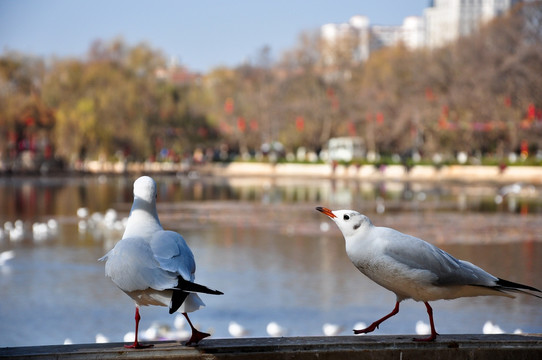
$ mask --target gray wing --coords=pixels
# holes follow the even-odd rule
[[[439,248],[418,238],[404,234],[392,229],[385,228],[381,228],[389,242],[385,249],[385,254],[397,261],[411,268],[430,271],[434,276],[433,284],[438,286],[461,285],[495,286],[498,279],[480,268],[468,262],[456,259],[451,255]]]
[[[133,237],[120,240],[110,252],[104,257],[107,261],[105,267],[106,276],[110,277],[115,284],[121,289],[128,292],[138,290],[144,290],[150,288],[158,290],[162,290],[174,287],[177,283],[177,276],[168,271],[162,269],[159,263],[154,257],[151,249],[147,241],[142,238]]]
[[[165,270],[181,276],[185,280],[194,282],[196,266],[193,254],[192,252],[181,235],[172,231],[160,231],[154,234],[150,242],[150,246],[154,257],[158,262],[161,268]]]

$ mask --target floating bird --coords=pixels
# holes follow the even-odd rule
[[[129,331],[131,332],[128,332],[124,335],[123,340],[125,342],[133,342],[135,338],[135,333],[133,331]]]
[[[89,216],[89,212],[88,208],[84,207],[81,207],[77,209],[76,213],[78,217],[82,219],[83,218],[87,218]]]
[[[6,251],[0,252],[0,267],[5,265],[7,261],[8,261],[14,258],[15,257],[15,253],[14,250],[10,250]]]
[[[431,330],[430,325],[420,320],[416,322],[415,329],[416,334],[421,335],[427,335],[431,333]]]
[[[325,336],[336,336],[340,334],[343,330],[343,328],[341,325],[328,323],[324,323],[322,327],[322,330]]]
[[[104,335],[100,333],[97,333],[95,337],[95,342],[98,343],[109,343],[109,339]]]
[[[494,324],[490,321],[486,321],[483,326],[482,332],[484,333],[482,334],[503,334],[506,332],[505,331],[501,329],[499,325],[495,324]]]
[[[266,330],[267,334],[272,337],[282,337],[287,335],[287,329],[279,325],[279,324],[275,322],[271,322],[267,324]]]
[[[244,327],[240,324],[234,321],[229,322],[228,330],[229,334],[234,337],[244,337],[248,335],[249,331]]]
[[[331,218],[339,228],[345,238],[347,255],[353,263],[361,272],[380,285],[396,294],[396,304],[394,309],[387,315],[363,329],[354,330],[355,334],[372,332],[384,321],[398,313],[400,301],[411,298],[416,301],[423,301],[428,312],[431,333],[429,337],[415,340],[420,341],[434,341],[438,334],[435,329],[432,311],[429,301],[487,295],[495,295],[515,297],[508,292],[523,293],[542,298],[532,293],[541,291],[533,287],[501,279],[466,261],[459,260],[435,246],[415,237],[404,234],[391,228],[375,227],[369,218],[353,210],[332,210],[318,206],[316,209]]]
[[[191,336],[191,332],[187,331],[185,328],[186,320],[184,317],[179,314],[177,314],[174,320],[173,326],[174,324],[173,330],[172,328],[167,337],[173,340],[186,340]]]
[[[360,322],[355,323],[353,327],[354,329],[359,328],[364,328],[366,327],[366,323],[360,321]]]
[[[14,250],[10,250],[6,251],[0,252],[0,274],[7,275],[11,273],[11,267],[10,267],[8,262],[15,257],[15,253]]]
[[[196,293],[204,293],[218,295],[224,294],[219,291],[210,289],[194,282],[196,265],[193,254],[181,235],[172,231],[165,231],[160,224],[156,208],[156,201],[157,193],[156,184],[152,178],[144,176],[137,179],[134,183],[134,200],[122,239],[101,260],[106,260],[105,273],[116,285],[135,301],[135,339],[133,344],[125,347],[134,348],[145,348],[153,345],[143,345],[138,342],[138,329],[140,318],[139,307],[147,305],[168,306],[170,315],[180,310],[190,325],[192,332],[191,336],[187,344],[196,344],[202,339],[211,335],[198,331],[192,324],[187,313],[201,309],[205,304]]]

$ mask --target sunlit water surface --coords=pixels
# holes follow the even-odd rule
[[[227,329],[230,321],[236,321],[249,330],[249,336],[266,336],[266,325],[272,320],[287,328],[289,336],[321,335],[324,322],[344,326],[342,334],[349,335],[355,323],[362,321],[368,324],[392,310],[395,300],[394,294],[373,283],[358,272],[345,255],[343,237],[332,222],[313,208],[320,205],[335,209],[352,208],[366,213],[377,226],[389,226],[432,242],[459,258],[471,261],[497,276],[542,288],[542,202],[540,189],[532,187],[496,201],[498,185],[468,186],[461,184],[438,184],[372,183],[319,180],[263,179],[192,179],[171,176],[159,178],[158,210],[164,227],[181,233],[190,245],[197,261],[196,281],[224,292],[223,296],[201,295],[208,306],[190,316],[197,326],[217,337],[230,337]],[[104,264],[97,261],[121,237],[120,220],[128,215],[132,197],[132,177],[102,177],[80,178],[0,178],[0,224],[23,220],[25,232],[21,241],[0,240],[0,252],[12,251],[13,257],[0,265],[0,346],[60,344],[68,338],[75,343],[91,343],[99,332],[112,341],[122,341],[125,333],[133,330],[133,301],[104,277]],[[521,295],[516,298],[486,297],[433,302],[438,333],[481,333],[484,323],[489,320],[508,332],[542,333],[542,299]],[[414,334],[417,320],[428,321],[424,305],[409,300],[402,303],[400,313],[380,326],[374,334]],[[104,214],[111,208],[117,211],[117,229],[79,225],[77,209],[84,206],[92,213]],[[164,307],[143,307],[141,326],[143,330],[156,321],[173,327],[173,318]],[[32,233],[32,223],[57,220],[57,229],[38,241]]]

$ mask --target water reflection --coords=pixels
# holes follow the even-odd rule
[[[433,242],[458,257],[474,262],[498,276],[542,288],[542,234],[540,189],[525,193],[510,194],[495,202],[499,187],[490,184],[466,187],[462,184],[374,183],[347,181],[272,179],[192,179],[172,177],[157,177],[159,195],[158,210],[164,227],[181,232],[192,248],[198,263],[197,280],[226,292],[222,297],[203,297],[208,307],[194,314],[194,320],[217,337],[228,337],[228,323],[234,319],[250,330],[252,336],[266,336],[265,327],[271,320],[287,327],[290,335],[321,335],[324,322],[342,324],[347,335],[356,321],[370,322],[391,310],[395,296],[361,275],[346,257],[343,240],[337,228],[313,208],[318,205],[340,208],[354,208],[366,213],[376,225],[393,227]],[[0,265],[0,346],[32,345],[62,343],[66,337],[75,342],[93,342],[96,333],[103,333],[112,341],[122,341],[123,335],[132,329],[133,307],[130,299],[104,278],[103,264],[95,262],[120,238],[120,230],[96,232],[80,230],[77,209],[87,207],[90,215],[115,209],[119,220],[127,216],[132,199],[132,177],[84,177],[80,178],[0,178],[0,224],[21,220],[29,231],[22,241],[15,243],[5,238],[0,241],[0,252],[13,250],[15,257]],[[437,330],[441,333],[480,333],[485,321],[492,320],[510,333],[518,327],[527,332],[542,332],[542,312],[539,299],[522,296],[514,300],[491,297],[435,302],[434,307]],[[414,333],[415,321],[427,319],[423,304],[404,302],[399,316],[380,327],[379,334]],[[35,242],[31,234],[32,223],[58,220],[58,233],[47,241]],[[165,308],[143,308],[142,328],[149,327],[154,320],[171,325],[174,321]]]

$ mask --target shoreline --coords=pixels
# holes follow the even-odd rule
[[[121,174],[126,173],[177,173],[196,174],[219,177],[266,177],[340,179],[353,179],[375,181],[393,180],[398,181],[454,181],[470,183],[479,182],[507,183],[520,182],[525,182],[533,184],[542,184],[542,166],[510,166],[502,169],[497,166],[471,165],[453,165],[437,167],[430,165],[417,165],[407,170],[403,165],[389,165],[377,167],[373,165],[350,166],[342,165],[333,166],[329,164],[265,163],[260,162],[233,162],[229,163],[212,163],[188,167],[181,164],[165,163],[129,163],[121,165],[117,164],[109,164],[89,163],[88,172],[93,173],[101,173],[105,172]]]
[[[0,177],[19,176],[97,175],[106,174],[116,175],[137,174],[184,174],[190,176],[208,176],[230,178],[238,177],[287,178],[351,179],[356,180],[381,181],[453,181],[465,183],[489,182],[494,183],[505,183],[524,182],[537,185],[542,185],[542,166],[509,166],[503,169],[495,165],[445,165],[438,167],[430,165],[416,165],[409,169],[401,165],[385,165],[378,167],[374,165],[346,165],[314,164],[247,162],[213,163],[191,166],[183,163],[135,162],[112,162],[90,161],[74,169],[45,172],[37,170],[17,171],[0,171]]]

